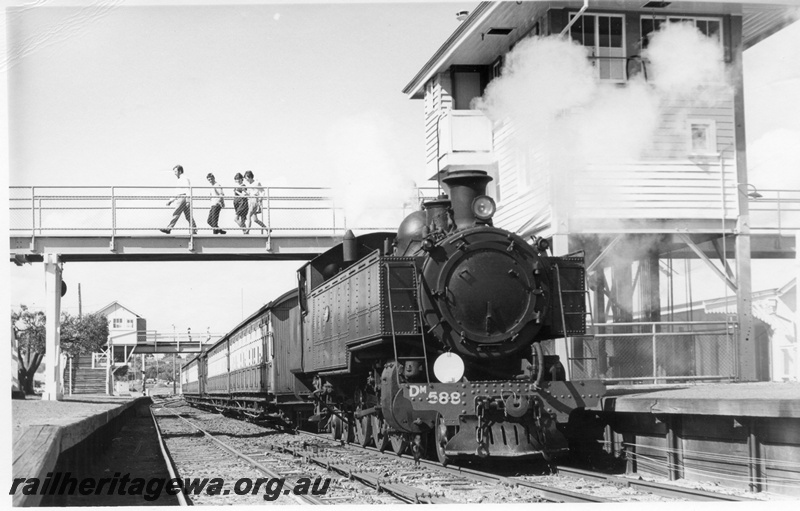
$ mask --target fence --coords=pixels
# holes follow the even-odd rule
[[[622,323],[593,325],[594,335],[573,339],[569,361],[572,379],[602,379],[609,383],[661,383],[674,381],[735,379],[737,366],[736,333],[736,323],[720,321],[716,322],[676,322]]]
[[[800,190],[758,189],[751,187],[746,189],[749,199],[751,233],[766,233],[782,235],[793,235],[800,227]],[[746,188],[742,187],[743,193]]]
[[[154,187],[37,187],[9,187],[9,231],[12,236],[122,236],[151,235],[159,229],[166,227],[177,204],[167,206],[167,202],[177,194],[176,188]],[[396,204],[371,204],[367,197],[360,201],[361,209],[352,201],[348,204],[338,204],[331,189],[314,188],[263,187],[262,211],[258,216],[272,234],[341,236],[347,229],[366,231],[395,230],[405,215],[419,208],[420,202],[436,196],[437,188],[420,188],[409,192],[408,197]],[[208,234],[213,230],[206,222],[211,204],[211,186],[190,188],[191,205],[190,214],[200,234]],[[234,187],[224,187],[225,207],[220,215],[220,228],[240,233],[234,221]],[[191,235],[192,231],[185,219],[180,219],[174,230],[178,234]],[[260,229],[254,221],[253,228]]]

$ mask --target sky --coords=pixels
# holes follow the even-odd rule
[[[392,175],[424,185],[423,103],[410,100],[400,91],[458,25],[455,12],[472,9],[478,2],[412,3],[280,4],[244,1],[235,7],[202,2],[164,6],[142,1],[18,1],[22,7],[8,12],[4,70],[7,80],[9,134],[5,141],[9,164],[8,185],[144,185],[171,186],[173,165],[181,163],[194,180],[214,171],[225,185],[232,174],[251,168],[266,186],[327,186],[342,182],[363,182],[365,192],[374,192],[378,183],[393,190]],[[95,311],[115,300],[147,319],[148,329],[222,333],[269,300],[294,287],[299,262],[155,263],[68,263],[62,276],[71,289],[62,300],[62,310],[76,315],[80,283],[83,312]],[[759,187],[781,187],[800,174],[800,31],[799,22],[745,52],[745,99],[751,179]],[[41,264],[8,266],[9,306],[44,307],[44,271]],[[780,286],[794,273],[792,261],[754,262],[754,290]],[[366,145],[376,150],[364,157],[370,174],[354,172],[349,149]],[[725,288],[719,281],[706,298],[721,296]]]
[[[346,155],[356,143],[379,148],[358,167],[372,167],[385,185],[390,175],[403,174],[417,180],[424,175],[422,102],[409,100],[400,90],[457,25],[455,12],[475,6],[475,2],[378,4],[204,5],[133,6],[144,2],[94,2],[83,8],[38,7],[10,12],[8,60],[10,185],[136,185],[173,186],[172,166],[181,163],[195,183],[211,171],[228,187],[234,174],[251,168],[266,186],[326,186],[364,176],[352,175]],[[78,313],[77,284],[81,283],[82,311],[94,311],[115,300],[147,319],[148,329],[224,332],[266,302],[295,286],[298,262],[156,263],[68,263],[62,276],[71,288],[62,301],[62,311]],[[10,268],[11,305],[44,306],[42,264]],[[376,188],[373,175],[368,186]]]

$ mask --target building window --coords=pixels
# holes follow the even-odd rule
[[[641,17],[640,25],[641,31],[641,41],[642,49],[647,48],[654,33],[661,29],[664,23],[691,23],[703,34],[720,42],[722,41],[722,26],[721,19],[715,18],[679,17],[653,16]]]
[[[134,323],[133,319],[126,319],[126,327],[128,328],[132,328],[134,327]]]
[[[688,133],[690,138],[689,142],[690,154],[702,155],[717,154],[716,133],[715,121],[711,120],[697,119],[690,119],[688,122]]]
[[[120,318],[113,318],[113,323],[112,327],[115,329],[121,328],[122,326],[122,319]]]
[[[532,188],[532,172],[534,156],[532,148],[522,148],[518,154],[517,165],[517,189],[521,192],[526,192]]]
[[[570,35],[572,39],[586,47],[589,52],[589,56],[600,80],[621,82],[625,80],[626,63],[625,56],[625,50],[624,15],[604,15],[584,14],[570,27]],[[577,13],[570,13],[570,21],[575,17]]]
[[[503,56],[499,56],[494,62],[491,67],[491,78],[492,80],[496,78],[500,77],[503,63]]]
[[[797,352],[797,348],[782,348],[783,356],[783,374],[790,377],[794,375],[796,371],[795,366],[795,353]]]

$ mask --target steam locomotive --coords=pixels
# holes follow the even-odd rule
[[[374,233],[356,237],[348,231],[342,244],[316,257],[298,270],[298,287],[262,307],[202,354],[187,362],[182,371],[184,397],[192,404],[330,433],[335,438],[402,453],[414,445],[415,452],[426,451],[444,464],[456,458],[538,456],[547,459],[566,452],[576,417],[597,406],[605,390],[600,381],[565,381],[563,366],[556,356],[544,356],[541,341],[585,334],[585,298],[583,257],[548,257],[546,240],[536,239],[531,245],[516,234],[492,226],[495,203],[484,191],[492,178],[482,171],[454,171],[442,180],[448,194],[426,203],[403,220],[397,233]]]

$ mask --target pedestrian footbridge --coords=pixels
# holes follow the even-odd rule
[[[20,263],[42,261],[44,254],[58,254],[61,261],[212,260],[307,260],[339,243],[346,230],[351,229],[358,234],[380,231],[395,231],[404,216],[419,207],[420,199],[436,196],[436,188],[420,189],[403,203],[389,207],[371,205],[361,211],[338,200],[329,188],[263,187],[262,210],[256,217],[267,227],[263,229],[254,220],[247,234],[236,222],[233,200],[233,188],[225,188],[226,201],[219,217],[219,226],[227,234],[216,234],[207,221],[211,204],[209,187],[191,188],[192,204],[189,213],[197,228],[194,232],[183,215],[168,235],[162,232],[172,217],[174,207],[166,204],[175,194],[175,188],[153,187],[38,187],[11,187],[9,195],[9,221],[11,260]]]

